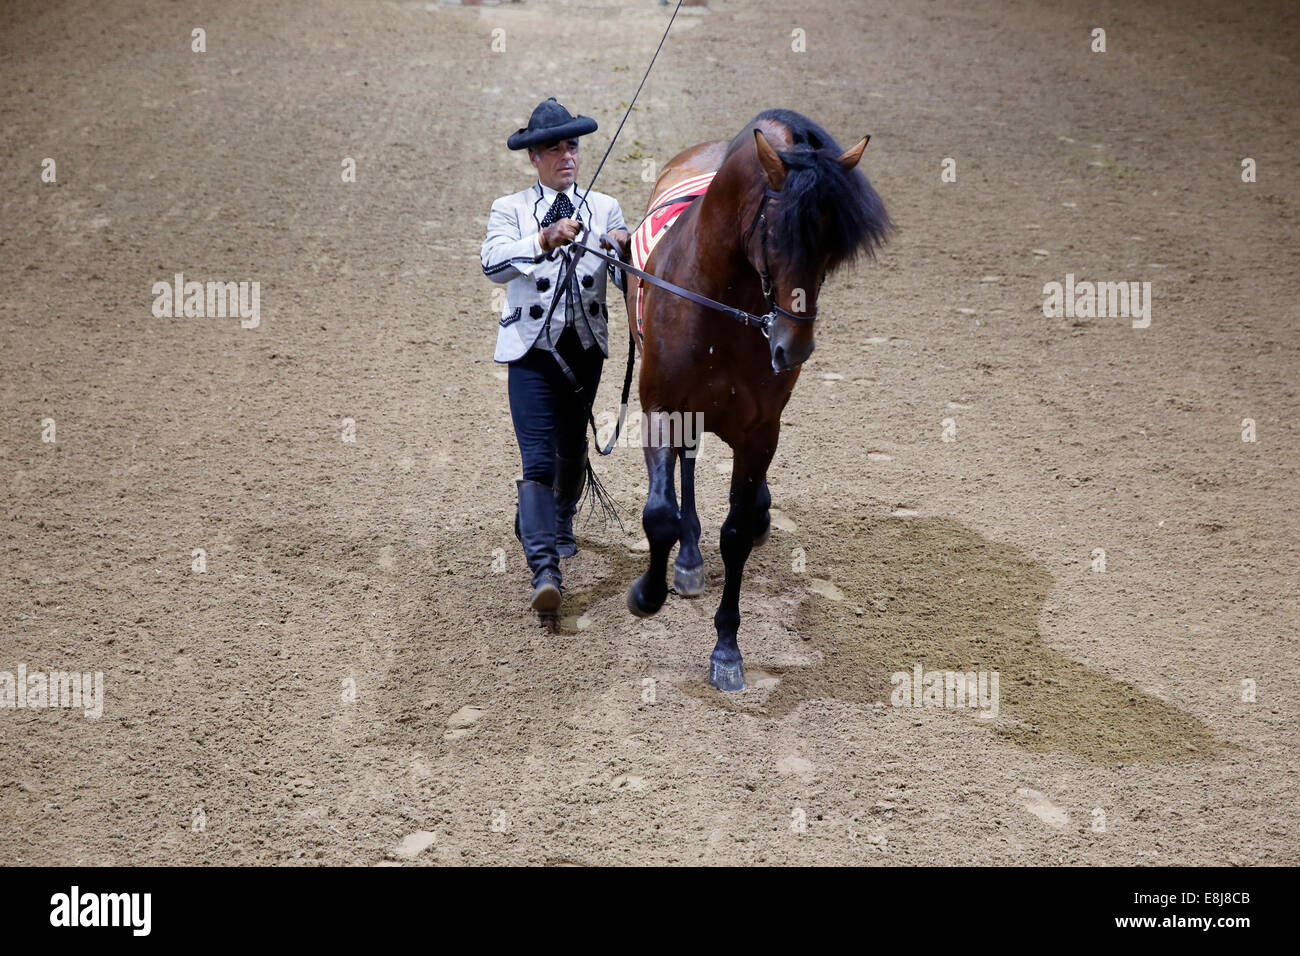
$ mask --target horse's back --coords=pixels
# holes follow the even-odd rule
[[[717,170],[723,163],[730,140],[720,140],[698,144],[681,152],[667,162],[655,183],[647,209],[653,208],[659,196],[678,183]]]

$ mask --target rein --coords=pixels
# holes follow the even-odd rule
[[[761,316],[722,303],[643,271],[620,259],[579,244],[572,247],[573,261],[589,253],[616,267],[637,276],[643,280],[677,296],[722,313],[748,327],[758,328],[766,338],[770,338],[772,324],[778,315],[797,322],[815,322],[817,315],[797,314],[783,308],[776,302],[776,288],[770,277],[765,208],[769,199],[780,195],[767,187],[755,217],[745,235],[744,244],[748,245],[756,228],[761,228],[760,239],[762,265],[758,270],[763,294],[770,311]],[[665,206],[675,204],[681,200],[674,200],[652,209],[650,214]],[[693,202],[704,194],[690,197]]]
[[[591,254],[618,268],[637,276],[643,280],[673,294],[705,307],[721,312],[747,326],[760,329],[766,337],[770,337],[771,322],[777,315],[773,312],[760,316],[732,307],[643,271],[618,258],[587,247],[585,251],[577,252],[575,259],[584,254]],[[812,322],[815,317],[799,317],[782,310],[778,310],[791,317]]]

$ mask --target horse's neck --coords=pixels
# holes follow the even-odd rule
[[[758,277],[748,262],[744,248],[742,207],[748,207],[748,194],[752,189],[752,171],[745,167],[744,157],[735,154],[718,167],[714,179],[688,224],[697,253],[706,249],[714,267],[707,276],[717,291],[747,286],[750,282],[758,289]]]

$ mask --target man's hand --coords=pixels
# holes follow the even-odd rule
[[[539,244],[544,252],[549,252],[558,246],[567,244],[573,241],[582,228],[582,224],[572,218],[563,218],[542,230],[539,239]]]
[[[631,236],[629,230],[622,228],[618,228],[607,233],[607,238],[617,243],[622,255],[622,258],[627,259],[629,255],[630,249]],[[614,246],[603,237],[602,240],[602,245],[613,250]]]

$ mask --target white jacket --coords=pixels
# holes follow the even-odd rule
[[[520,192],[499,198],[492,203],[486,237],[481,248],[481,263],[485,275],[494,282],[507,284],[505,305],[500,318],[494,360],[503,364],[521,358],[538,340],[564,265],[560,255],[561,246],[547,254],[540,247],[541,223],[558,193],[539,182]],[[581,297],[581,314],[574,316],[575,329],[586,348],[596,343],[608,357],[606,290],[607,263],[593,256],[583,256],[578,262],[577,275]],[[615,229],[626,228],[618,202],[606,194],[590,191],[580,202],[575,184],[564,190],[575,207],[573,218],[579,218],[587,228],[580,237],[590,248],[610,253],[599,246],[600,236]],[[561,300],[552,317],[551,340],[557,342],[566,318],[565,303]]]

